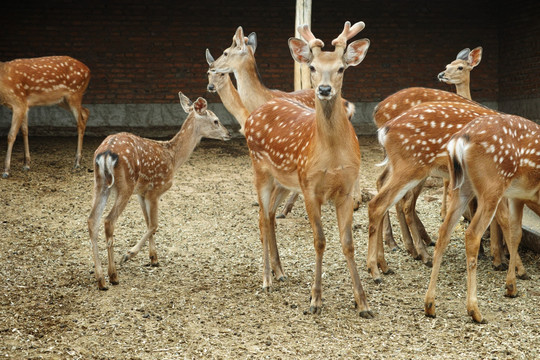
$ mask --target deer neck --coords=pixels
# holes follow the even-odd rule
[[[246,64],[233,71],[237,81],[238,92],[245,106],[250,113],[252,112],[260,106],[268,101],[273,97],[270,89],[266,88],[262,82],[254,59],[253,57],[252,61],[246,61]]]
[[[189,115],[185,120],[179,132],[169,141],[165,143],[165,146],[170,152],[173,164],[174,171],[176,171],[184,162],[188,160],[195,148],[202,138],[202,136],[197,134],[197,128],[193,116]]]
[[[473,98],[471,98],[470,87],[470,82],[468,79],[463,82],[455,85],[456,87],[456,92],[457,94],[470,100]]]
[[[320,100],[317,96],[315,99],[316,121],[316,135],[325,148],[340,146],[344,141],[348,141],[348,137],[344,135],[347,134],[349,130],[349,123],[340,93],[335,95],[331,100]]]
[[[228,77],[223,87],[217,91],[220,97],[224,106],[237,120],[243,128],[246,121],[249,116],[249,112],[244,105],[242,101],[238,92],[231,81],[230,77]]]

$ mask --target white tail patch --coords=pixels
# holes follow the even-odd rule
[[[115,181],[114,174],[114,168],[118,160],[118,156],[108,151],[99,155],[96,159],[97,170],[100,177],[106,180],[107,184],[107,188],[113,187]]]

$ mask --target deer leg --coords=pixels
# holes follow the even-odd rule
[[[257,190],[259,206],[259,218],[260,238],[263,250],[263,291],[267,292],[271,292],[272,281],[270,259],[270,238],[275,237],[275,229],[271,228],[271,226],[275,226],[275,222],[270,222],[270,204],[271,198],[274,188],[274,179],[269,174],[255,173],[255,186]]]
[[[293,207],[299,195],[299,193],[295,192],[296,193],[292,193],[290,197],[288,199],[281,214],[276,217],[278,218],[284,218],[289,214]]]
[[[83,107],[82,106],[82,96],[77,94],[71,97],[66,98],[64,102],[59,104],[64,108],[69,111],[71,111],[77,122],[78,139],[77,143],[77,147],[74,167],[79,169],[80,165],[80,160],[82,156],[82,151],[83,139],[88,118],[89,114],[89,110]]]
[[[28,134],[29,136],[28,125],[28,118],[26,113],[26,115],[20,129],[23,136],[24,150],[24,155],[23,170],[27,172],[30,168],[30,164],[31,160],[30,156],[29,141]]]
[[[396,213],[402,236],[402,240],[405,248],[410,255],[416,260],[420,258],[416,249],[413,242],[411,232],[410,234],[410,229],[408,225],[403,207],[404,207],[404,199],[402,199],[397,202],[395,206],[396,210]],[[407,193],[405,196],[409,196]]]
[[[348,268],[351,276],[353,288],[353,292],[356,304],[359,310],[359,315],[364,318],[373,318],[374,316],[368,305],[366,295],[363,289],[359,276],[356,263],[354,257],[354,244],[352,236],[352,225],[353,211],[351,211],[351,200],[354,201],[349,196],[345,196],[336,200],[336,212],[342,248],[343,253],[346,259]]]
[[[157,219],[158,209],[158,202],[159,198],[155,199],[139,195],[138,197],[147,227],[147,231],[134,247],[131,248],[123,257],[122,262],[126,262],[136,256],[140,251],[143,245],[147,242],[149,243],[150,266],[158,266],[157,254],[153,237],[154,233],[157,231],[158,223]]]
[[[94,190],[94,198],[91,212],[87,221],[91,243],[94,263],[95,276],[96,278],[98,289],[103,290],[109,289],[106,285],[103,273],[98,247],[99,225],[110,191],[107,187],[100,183],[95,183]]]
[[[420,229],[423,225],[420,226],[421,222],[416,213],[416,201],[424,183],[422,182],[415,187],[413,191],[408,192],[403,199],[403,210],[408,226],[411,231],[414,246],[419,258],[426,266],[431,267],[432,263],[431,257],[428,253],[422,238],[422,233]]]
[[[114,241],[114,230],[116,221],[125,208],[131,195],[132,191],[124,193],[118,190],[114,205],[112,207],[104,222],[105,228],[105,233],[107,245],[108,261],[108,274],[110,283],[116,286],[119,282],[114,259],[114,251],[113,247]],[[120,179],[117,177],[117,189],[120,189],[118,183]]]
[[[4,172],[2,176],[4,178],[8,178],[9,176],[11,159],[13,146],[18,132],[21,126],[25,120],[24,120],[27,115],[28,108],[18,108],[14,107],[13,110],[12,121],[11,125],[10,130],[7,137],[8,143],[5,161],[5,165]]]
[[[270,203],[270,207],[268,217],[272,231],[269,233],[270,237],[268,238],[269,242],[268,243],[270,254],[271,265],[274,275],[278,281],[285,281],[286,277],[284,274],[280,260],[275,233],[275,226],[276,228],[275,220],[276,216],[275,215],[277,209],[281,203],[287,196],[289,194],[289,190],[286,189],[279,186],[275,186],[271,196]]]
[[[383,235],[384,239],[384,243],[392,250],[399,248],[396,242],[393,235],[390,217],[389,212],[385,213],[385,218],[383,224],[384,231]],[[386,181],[389,175],[389,171],[388,167],[385,167],[379,176],[376,181],[377,190],[381,190],[380,189]],[[399,219],[399,212],[398,214],[398,221]],[[397,204],[396,207],[397,210]],[[401,227],[401,222],[400,225]],[[402,231],[403,233],[403,228]]]
[[[445,179],[443,179],[443,190],[442,201],[441,210],[440,215],[441,213],[441,217],[443,220],[446,216],[448,204],[447,205],[448,190],[449,184],[449,180]]]
[[[468,184],[464,184],[461,189],[457,189],[453,191],[450,197],[450,201],[445,218],[439,230],[439,234],[435,246],[433,258],[433,265],[427,292],[426,291],[424,308],[426,316],[435,317],[435,305],[436,285],[444,252],[450,240],[450,237],[454,228],[459,221],[463,213],[466,209],[468,203],[473,196],[473,193]]]
[[[493,258],[493,268],[498,271],[507,270],[508,266],[506,258],[504,254],[504,247],[502,230],[498,220],[496,221],[492,221],[490,225],[490,252]],[[499,207],[500,207],[504,200],[500,203]],[[503,221],[506,222],[507,218]]]
[[[384,215],[390,207],[402,199],[405,194],[411,189],[418,184],[421,180],[411,180],[407,182],[408,176],[405,174],[399,174],[399,176],[392,174],[389,180],[382,187],[376,196],[369,202],[368,207],[369,228],[368,253],[367,264],[368,270],[376,283],[382,282],[379,271],[379,267],[385,273],[391,272],[384,258],[384,250],[382,244],[382,227]]]
[[[506,281],[506,292],[505,296],[510,297],[516,297],[518,293],[516,283],[516,269],[517,267],[519,276],[521,270],[521,278],[528,278],[518,253],[519,244],[522,236],[522,222],[524,203],[523,201],[515,199],[508,199],[510,217],[508,217],[510,230],[507,238],[507,244],[510,256]]]
[[[306,210],[310,221],[313,232],[315,253],[316,251],[314,281],[312,285],[311,294],[310,312],[314,314],[320,314],[322,309],[322,262],[326,244],[326,240],[324,234],[322,225],[320,208],[321,206],[320,202],[310,196],[306,196],[306,192],[304,190],[304,197],[306,206]]]
[[[467,264],[467,308],[468,314],[472,317],[475,322],[482,323],[486,323],[478,307],[477,292],[477,281],[476,277],[477,267],[477,257],[482,235],[489,225],[495,213],[499,197],[495,196],[490,196],[489,198],[485,197],[479,200],[478,208],[470,224],[465,233],[465,241]]]

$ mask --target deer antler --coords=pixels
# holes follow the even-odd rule
[[[345,21],[344,28],[341,34],[337,38],[332,41],[332,45],[336,47],[341,47],[345,48],[348,40],[352,38],[365,28],[365,23],[361,21],[356,23],[352,27],[350,21]]]
[[[297,29],[300,35],[307,41],[310,48],[313,52],[317,48],[319,52],[324,46],[324,44],[322,40],[316,38],[312,32],[307,24],[303,24],[305,25],[300,25]]]

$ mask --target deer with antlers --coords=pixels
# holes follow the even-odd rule
[[[395,93],[386,98],[377,105],[374,112],[374,121],[378,128],[382,127],[390,120],[398,116],[405,111],[419,104],[434,101],[444,101],[461,102],[469,104],[477,104],[471,100],[470,91],[470,71],[481,62],[482,46],[471,50],[467,48],[460,51],[454,61],[447,65],[446,70],[438,74],[439,80],[456,86],[457,94],[435,89],[420,87],[406,88]],[[396,205],[396,213],[399,223],[405,248],[414,258],[424,260],[424,264],[431,265],[430,259],[424,259],[421,254],[426,254],[425,245],[433,244],[416,212],[414,206],[422,190],[424,181],[407,194]],[[389,217],[386,213],[384,225],[384,233],[385,243],[391,248],[397,248],[393,235]],[[447,181],[444,180],[441,214],[444,218],[446,208],[447,188]],[[380,188],[388,176],[388,169],[385,168],[377,180],[377,187]],[[416,248],[411,232],[420,235],[423,244],[416,242],[423,248]]]
[[[24,157],[23,170],[29,170],[30,164],[30,156],[28,134],[28,112],[30,107],[36,106],[53,105],[57,104],[71,112],[77,121],[78,141],[75,162],[75,168],[80,166],[83,138],[89,113],[88,109],[82,107],[82,99],[90,80],[90,69],[81,62],[68,56],[50,56],[36,58],[18,59],[7,62],[0,62],[0,103],[9,107],[12,111],[12,121],[8,136],[8,141],[3,178],[9,177],[10,171],[12,150],[17,134],[21,129],[24,145]]]
[[[92,247],[97,285],[100,290],[107,290],[97,246],[99,224],[108,199],[112,191],[117,195],[112,207],[104,222],[108,256],[108,274],[110,283],[114,285],[118,284],[118,277],[114,260],[113,244],[114,240],[113,235],[116,221],[125,208],[132,194],[137,193],[147,227],[147,231],[138,243],[124,255],[123,262],[133,258],[145,243],[149,243],[150,265],[158,266],[157,253],[153,236],[158,226],[158,203],[161,196],[172,187],[175,171],[189,158],[196,146],[203,137],[225,140],[231,139],[229,133],[213,112],[208,109],[206,100],[200,97],[193,103],[179,91],[180,102],[184,111],[188,114],[179,132],[169,141],[158,141],[142,138],[130,133],[121,133],[108,136],[96,150],[94,156],[94,197],[92,209],[88,221],[88,226]]]
[[[523,279],[528,278],[518,253],[518,248],[522,233],[521,225],[524,205],[529,204],[537,211],[540,204],[540,126],[519,116],[502,114],[479,116],[453,135],[447,146],[449,155],[448,164],[453,191],[447,215],[439,230],[439,236],[435,248],[432,273],[425,299],[425,312],[427,316],[435,317],[435,293],[437,279],[444,251],[449,242],[452,231],[472,198],[476,196],[478,207],[465,233],[467,272],[467,313],[477,322],[482,323],[486,322],[478,307],[476,275],[478,252],[482,235],[494,216],[498,219],[508,246],[510,258],[506,282],[506,296],[513,297],[517,296],[516,277],[516,267],[518,276]],[[508,200],[508,204],[502,200],[504,196]]]
[[[251,113],[262,105],[274,98],[286,98],[312,108],[316,107],[315,106],[313,89],[305,89],[292,92],[287,92],[275,89],[269,89],[262,82],[257,67],[255,56],[255,52],[257,47],[257,38],[256,33],[252,32],[245,38],[243,29],[240,25],[234,34],[231,46],[225,50],[219,58],[214,60],[208,49],[206,51],[206,58],[210,67],[209,71],[221,73],[234,73],[237,83],[237,91],[246,109]],[[287,201],[282,212],[278,217],[283,219],[291,211],[298,197],[299,193],[293,193]],[[343,98],[342,100],[347,110],[347,115],[350,119],[354,116],[355,108],[354,104],[350,103]],[[358,209],[360,202],[360,186],[359,183],[355,189],[355,195],[354,210]]]
[[[320,313],[322,305],[322,289],[321,285],[322,259],[326,244],[321,221],[321,205],[330,200],[335,204],[342,247],[352,279],[354,296],[360,316],[367,318],[373,317],[361,285],[354,258],[354,245],[352,237],[353,189],[358,177],[361,156],[357,137],[347,115],[341,96],[344,70],[350,66],[356,66],[363,60],[369,46],[369,39],[357,40],[346,46],[348,41],[364,28],[364,22],[353,24],[346,22],[342,33],[331,43],[336,47],[334,52],[322,52],[323,42],[315,37],[307,25],[299,27],[299,32],[306,41],[295,38],[289,38],[289,48],[295,61],[309,66],[314,90],[314,109],[285,98],[275,98],[253,112],[246,122],[245,133],[254,171],[254,179],[259,201],[259,223],[263,254],[263,289],[270,290],[272,283],[272,271],[279,280],[285,277],[276,245],[275,226],[275,214],[277,208],[290,191],[302,192],[307,213],[312,227],[316,254],[315,277],[311,292],[310,313]]]

